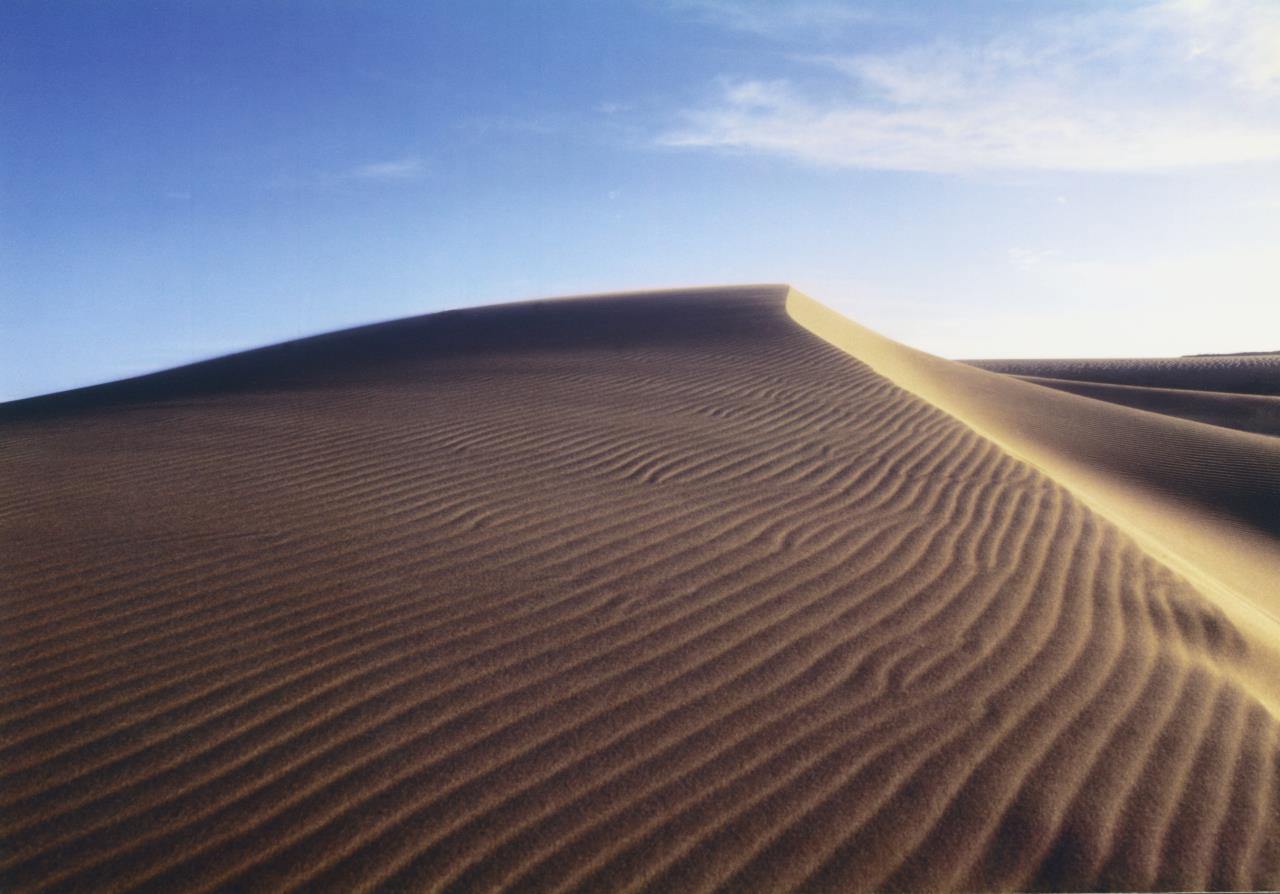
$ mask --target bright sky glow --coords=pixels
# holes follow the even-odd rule
[[[1280,349],[1280,2],[1272,0],[1145,0],[1139,2],[644,0],[269,3],[12,0],[0,6],[0,400],[53,391],[358,323],[523,297],[672,285],[786,280],[881,332],[944,356],[1107,356]]]

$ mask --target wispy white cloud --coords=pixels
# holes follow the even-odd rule
[[[422,175],[425,169],[422,160],[416,157],[406,157],[361,165],[350,171],[350,177],[356,179],[382,181],[390,181],[416,179]]]
[[[806,89],[791,80],[725,79],[711,104],[684,112],[682,124],[659,135],[660,144],[776,154],[823,165],[944,172],[998,169],[1137,171],[1280,159],[1280,4],[1270,0],[1160,0],[1139,5],[1042,19],[1013,32],[974,42],[927,38],[905,49],[847,55],[815,54],[807,58]]]
[[[1280,93],[1280,5],[1271,0],[1175,0],[1153,6],[1145,11],[1148,24],[1157,32],[1163,32],[1179,43],[1189,58],[1216,67],[1237,87],[1264,93]]]
[[[1009,249],[1007,253],[1010,264],[1017,268],[1026,270],[1040,266],[1059,257],[1061,253],[1059,249],[1034,249],[1022,247],[1014,247]]]

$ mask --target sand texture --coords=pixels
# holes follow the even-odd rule
[[[783,285],[548,301],[443,313],[299,341],[120,383],[0,406],[0,888],[6,891],[489,891],[777,891],[1268,888],[1280,879],[1280,438],[1057,389],[911,351],[851,323]],[[1186,380],[1108,384],[1223,393],[1222,383]],[[1062,370],[1013,371],[1063,380]]]

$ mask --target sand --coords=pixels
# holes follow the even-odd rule
[[[120,383],[0,406],[0,630],[0,884],[6,890],[911,890],[1243,888],[1280,886],[1280,575],[1280,439],[1077,394],[921,354],[875,336],[782,285],[537,302],[439,314],[305,340]]]
[[[988,360],[967,361],[971,365],[993,371],[1023,376],[1040,376],[1062,381],[1088,382],[1124,386],[1217,392],[1227,394],[1245,394],[1280,396],[1280,353],[1201,355],[1169,358]]]
[[[968,361],[972,366],[1015,375],[1028,382],[1125,406],[1244,431],[1280,436],[1280,353],[1267,354],[1202,356],[1175,358],[1084,360],[1008,360]]]

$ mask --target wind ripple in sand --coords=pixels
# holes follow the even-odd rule
[[[1,876],[11,890],[547,890],[1141,888],[1265,887],[1280,884],[1280,742],[1275,718],[1242,679],[1258,648],[1220,609],[1057,483],[797,325],[786,315],[784,286],[530,304],[437,315],[288,345],[113,386],[4,407],[4,603]]]

